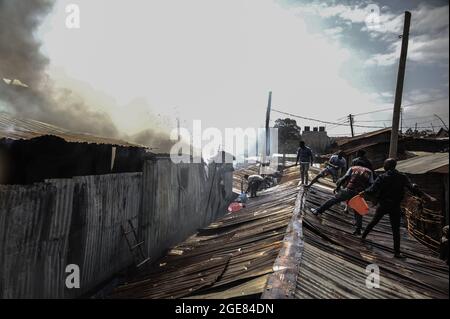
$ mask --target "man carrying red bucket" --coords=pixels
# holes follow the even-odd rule
[[[365,163],[361,161],[356,161],[343,177],[338,180],[336,184],[335,196],[316,209],[311,210],[315,216],[319,216],[334,205],[345,201],[354,200],[356,205],[362,202],[358,201],[358,197],[354,198],[361,192],[368,188],[373,182],[373,172],[369,168],[365,167]],[[355,211],[356,229],[354,233],[356,235],[361,235],[362,221],[362,215]],[[341,187],[344,183],[348,183],[345,188],[341,189]],[[355,206],[359,208],[360,204]]]

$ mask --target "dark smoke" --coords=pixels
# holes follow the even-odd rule
[[[84,102],[82,97],[78,96],[69,89],[60,90],[55,88],[51,80],[47,76],[46,71],[49,61],[40,51],[41,42],[35,37],[35,32],[43,20],[52,10],[55,1],[47,0],[29,0],[25,1],[9,0],[0,0],[0,83],[0,104],[9,112],[21,117],[30,118],[56,125],[78,132],[97,134],[112,137],[118,137],[119,133],[108,114],[102,112],[94,111]],[[2,78],[17,79],[26,84],[28,88],[5,84]]]
[[[149,147],[153,152],[158,153],[163,153],[165,154],[170,152],[171,148],[175,142],[170,140],[170,137],[165,133],[158,131],[156,131],[149,129],[140,132],[132,136],[128,139],[136,143],[144,145]]]

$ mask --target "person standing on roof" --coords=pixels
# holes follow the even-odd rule
[[[400,251],[400,232],[401,210],[401,203],[405,194],[405,189],[418,196],[426,200],[433,201],[437,200],[421,191],[416,184],[412,184],[408,177],[396,170],[397,161],[391,157],[384,162],[384,167],[385,173],[379,176],[371,187],[360,193],[361,195],[366,196],[378,203],[377,209],[373,218],[364,231],[362,235],[363,241],[365,239],[377,223],[381,220],[384,215],[388,214],[390,219],[392,230],[394,245],[394,257],[399,258],[404,258]]]
[[[300,168],[301,182],[304,186],[308,184],[309,176],[308,174],[310,165],[312,166],[314,161],[313,156],[312,150],[307,146],[306,146],[304,141],[299,142],[299,148],[297,152],[296,165],[295,163],[296,167],[300,161]]]
[[[337,186],[335,192],[336,195],[321,206],[319,208],[311,210],[314,215],[318,216],[336,204],[346,201],[351,199],[369,187],[373,182],[373,174],[371,170],[364,166],[364,162],[356,162],[355,165],[350,168],[343,177],[338,180],[336,184]],[[355,212],[356,228],[354,235],[360,235],[362,226],[362,216]],[[346,183],[347,183],[346,187],[341,190],[341,186]]]
[[[363,166],[368,168],[373,171],[373,166],[371,162],[366,156],[366,151],[364,150],[358,150],[356,156],[356,157],[352,162],[352,166],[356,164],[355,163],[359,162],[364,164]]]
[[[333,179],[333,183],[337,181],[341,173],[340,172],[347,168],[347,163],[344,157],[345,154],[342,152],[337,153],[339,154],[335,154],[331,156],[324,170],[321,171],[311,182],[307,187],[311,187],[314,184],[321,178],[331,175]]]
[[[251,192],[250,193],[250,198],[255,197],[257,197],[257,192],[259,188],[264,182],[264,178],[260,175],[254,174],[256,175],[244,175],[244,177],[247,181],[248,185],[246,192],[247,193]]]

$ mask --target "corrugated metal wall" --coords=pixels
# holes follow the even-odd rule
[[[80,296],[134,262],[120,227],[130,219],[137,228],[140,237],[145,240],[145,249],[153,262],[169,247],[183,240],[201,227],[206,225],[223,213],[228,202],[231,188],[230,172],[225,173],[222,165],[186,164],[175,165],[168,159],[145,162],[144,173],[134,173],[78,177],[71,179],[52,180],[32,185],[0,186],[0,298],[64,298]],[[81,275],[81,288],[69,290],[65,286],[67,264],[79,264]]]
[[[121,224],[132,218],[137,218],[139,212],[142,173],[78,177],[73,179],[53,180],[29,186],[0,186],[0,233],[2,234],[0,250],[0,298],[58,298],[79,296],[116,272],[130,264],[133,260],[121,234]],[[65,288],[66,266],[73,263],[80,267],[81,277],[81,289],[69,290]]]
[[[148,255],[156,258],[162,254],[164,250],[180,242],[192,234],[199,228],[208,224],[224,212],[227,204],[230,199],[232,179],[228,177],[233,174],[225,172],[222,165],[211,164],[207,167],[203,164],[180,164],[174,165],[168,158],[153,162],[147,161],[144,166],[143,201],[140,225],[140,236],[146,243]]]

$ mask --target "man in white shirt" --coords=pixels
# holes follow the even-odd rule
[[[341,174],[341,172],[345,170],[347,166],[346,158],[345,160],[344,155],[345,155],[342,151],[340,153],[332,155],[329,160],[325,169],[320,172],[311,182],[307,187],[309,187],[316,183],[319,179],[331,175],[333,179],[333,182],[336,182],[339,178]]]

